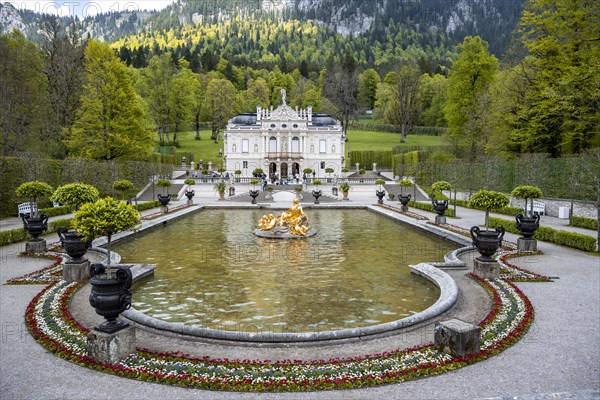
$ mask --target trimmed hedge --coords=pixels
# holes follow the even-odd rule
[[[155,200],[153,201],[152,201],[140,203],[139,202],[137,206],[134,205],[138,211],[142,211],[158,207],[160,206],[160,201],[156,200]]]
[[[0,232],[0,246],[11,244],[28,240],[29,236],[28,232],[23,228],[18,228],[14,229]],[[48,222],[48,228],[44,235],[55,233],[59,228],[64,227],[70,228],[71,218],[65,219],[60,219]]]
[[[545,241],[585,251],[591,252],[596,250],[596,239],[593,237],[578,233],[555,229],[547,227],[540,227],[535,233],[534,238],[538,240]],[[490,227],[502,226],[508,232],[519,235],[520,234],[516,227],[516,222],[499,218],[489,217],[489,223]]]
[[[588,229],[594,230],[598,231],[598,221],[597,219],[581,217],[573,216],[571,218],[570,226],[578,227]]]
[[[434,211],[432,203],[417,202],[411,200],[409,203],[409,206],[415,208],[430,212],[435,213],[435,209]],[[455,209],[450,208],[451,206],[449,203],[449,208],[445,211],[445,215],[449,217],[455,217],[454,210]]]
[[[65,205],[66,206],[52,207],[39,209],[41,213],[47,215],[48,217],[52,217],[62,215],[69,214],[73,211],[72,210],[71,206]]]
[[[351,166],[352,165],[359,163],[361,167],[371,171],[372,168],[372,164],[376,162],[378,169],[383,168],[392,168],[392,151],[350,151]]]

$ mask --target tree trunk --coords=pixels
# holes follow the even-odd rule
[[[195,114],[195,131],[196,133],[195,140],[201,140],[200,133],[200,118],[199,120],[200,113],[198,110]]]

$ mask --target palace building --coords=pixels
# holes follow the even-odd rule
[[[325,171],[328,167],[334,170],[333,174],[339,175],[344,165],[345,137],[340,123],[328,115],[313,113],[310,106],[305,109],[293,109],[286,104],[286,92],[282,89],[282,103],[277,109],[263,109],[257,105],[257,113],[244,113],[236,116],[229,120],[224,135],[224,157],[225,169],[230,173],[236,170],[241,170],[243,176],[250,176],[256,168],[260,168],[270,177],[289,179],[302,176],[302,171],[306,168],[311,168],[319,178],[329,177]]]

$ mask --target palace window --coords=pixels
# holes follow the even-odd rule
[[[319,141],[319,152],[322,153],[326,153],[326,140],[323,140],[323,139]]]
[[[277,141],[276,137],[271,137],[269,140],[269,152],[273,153],[277,152]]]
[[[298,137],[294,137],[292,138],[291,147],[291,152],[295,153],[300,152],[300,141]]]
[[[242,153],[248,153],[249,151],[249,140],[247,139],[243,139],[242,142]]]

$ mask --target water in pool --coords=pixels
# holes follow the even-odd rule
[[[158,264],[155,275],[135,285],[133,289],[133,307],[154,318],[214,329],[253,332],[310,332],[369,326],[404,318],[427,308],[437,300],[439,293],[437,287],[424,279],[410,274],[408,265],[426,261],[440,261],[453,245],[368,210],[306,210],[311,226],[319,232],[312,238],[284,240],[258,238],[252,233],[264,210],[222,210],[201,211],[115,245],[113,249],[123,256],[123,262]]]

